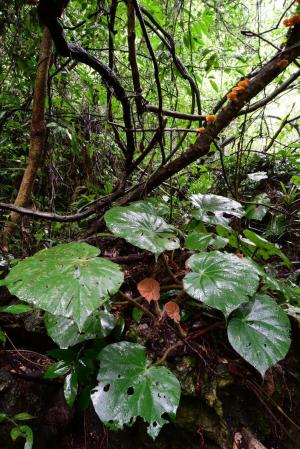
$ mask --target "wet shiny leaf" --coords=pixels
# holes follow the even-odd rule
[[[249,297],[255,293],[258,286],[259,278],[258,271],[252,263],[245,258],[242,259],[232,254],[213,251],[213,252],[194,255],[188,259],[187,264],[192,271],[185,276],[183,280],[184,289],[191,297],[204,303],[209,306],[221,310],[226,317],[241,304],[249,301]]]
[[[264,376],[266,370],[285,357],[290,347],[291,342],[290,337],[290,323],[286,314],[275,302],[272,298],[267,295],[256,295],[255,299],[250,303],[235,311],[233,316],[228,325],[228,338],[233,348],[247,361],[253,366]]]
[[[61,377],[65,375],[70,370],[71,366],[70,364],[64,361],[60,361],[52,364],[47,370],[44,375],[44,378],[47,379],[51,379]]]
[[[104,216],[108,229],[115,235],[124,239],[133,245],[151,252],[155,254],[157,258],[164,250],[173,250],[179,247],[179,241],[174,233],[175,229],[174,227],[168,224],[159,216],[138,210],[136,212],[134,204],[126,207],[115,207],[109,210]]]
[[[108,299],[109,295],[116,293],[123,281],[124,276],[118,265],[105,259],[97,257],[99,253],[99,249],[84,243],[72,243],[68,244],[62,244],[50,249],[40,251],[33,256],[23,260],[12,269],[4,281],[11,293],[17,296],[24,301],[32,304],[55,315],[70,318],[75,321],[81,331],[90,314]]]
[[[266,193],[263,193],[258,195],[253,199],[253,203],[260,203],[259,205],[253,204],[248,205],[246,209],[246,217],[250,220],[252,219],[261,221],[267,213],[269,209],[268,209],[267,205],[268,205],[272,202]],[[266,204],[266,206],[263,205]]]
[[[248,178],[253,181],[258,182],[260,181],[268,178],[267,172],[261,171],[259,172],[252,173],[247,175]]]
[[[265,259],[267,259],[271,257],[269,256],[276,255],[279,257],[283,260],[285,265],[290,266],[291,266],[291,263],[287,257],[277,246],[250,230],[247,229],[243,231],[243,232],[246,238],[248,239],[255,244],[256,247],[254,251],[256,251],[259,255]]]
[[[147,213],[152,215],[163,216],[169,213],[169,210],[167,206],[156,199],[154,198],[150,198],[147,200],[142,200],[134,202],[130,204],[130,209],[136,212],[142,212]]]
[[[69,407],[72,408],[73,405],[77,395],[78,385],[78,381],[76,372],[72,372],[66,376],[64,383],[64,396]]]
[[[98,338],[105,338],[114,329],[116,322],[114,315],[113,315],[106,310],[101,310],[95,312],[87,319],[81,333],[76,323],[71,319],[54,315],[47,313],[44,318],[47,331],[48,334],[60,348],[65,349],[87,340]]]
[[[192,203],[195,208],[193,212],[193,216],[197,219],[210,224],[228,226],[230,219],[224,214],[241,218],[244,214],[244,211],[242,205],[236,201],[225,197],[211,194],[192,194],[191,199]]]
[[[185,242],[185,247],[190,250],[199,251],[205,251],[212,240],[213,238],[211,234],[207,234],[199,232],[192,232],[186,237]]]
[[[98,385],[92,394],[92,401],[96,412],[102,422],[113,430],[122,429],[124,425],[132,425],[139,416],[149,423],[148,433],[153,439],[157,436],[162,426],[168,422],[165,418],[165,414],[169,415],[170,419],[174,419],[178,407],[180,396],[180,384],[176,377],[165,367],[151,366],[145,355],[145,348],[140,345],[127,342],[122,342],[107,346],[100,352],[100,369],[98,375]]]

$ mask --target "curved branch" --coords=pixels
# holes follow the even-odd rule
[[[185,113],[180,112],[167,109],[162,109],[162,113],[163,115],[185,120],[194,121],[204,120],[205,119],[205,115],[200,115]],[[151,112],[158,113],[159,109],[157,106],[151,105],[145,105],[145,108],[147,112]]]
[[[300,56],[300,25],[296,25],[293,29],[288,39],[287,48],[267,62],[257,74],[251,79],[250,84],[246,90],[239,96],[237,101],[228,103],[219,113],[215,122],[207,126],[205,132],[198,137],[195,143],[188,148],[185,152],[171,162],[161,168],[151,176],[146,182],[139,186],[122,201],[123,204],[140,198],[189,165],[205,155],[209,153],[211,144],[218,136],[232,121],[238,117],[239,113],[246,104],[259,93],[279,75],[284,69],[279,66],[282,59],[287,59],[290,64]]]
[[[152,60],[154,68],[154,74],[157,88],[158,100],[159,105],[158,108],[159,125],[162,130],[163,127],[162,111],[163,105],[162,90],[160,81],[159,72],[159,68],[157,60],[148,35],[147,31],[141,11],[137,0],[133,0],[136,15],[139,21],[146,44],[148,50]],[[161,143],[161,148],[163,151],[162,141]],[[162,150],[162,155],[164,160],[164,154]]]
[[[189,82],[191,90],[195,95],[197,104],[198,111],[198,115],[201,115],[201,102],[200,93],[197,85],[195,81],[188,71],[185,66],[177,55],[176,52],[174,39],[172,35],[163,29],[159,23],[155,19],[145,8],[141,8],[142,12],[146,15],[152,24],[162,33],[164,37],[161,36],[157,31],[151,24],[147,22],[147,24],[155,33],[158,36],[169,51],[173,59],[175,65],[177,69],[183,78]]]
[[[6,210],[11,211],[17,213],[21,215],[29,216],[33,218],[38,218],[43,220],[59,222],[74,222],[79,221],[88,217],[94,214],[99,208],[103,208],[114,200],[122,196],[123,192],[123,188],[120,187],[120,189],[104,198],[98,200],[89,208],[82,212],[68,215],[60,215],[53,213],[41,211],[37,211],[23,207],[19,207],[13,204],[9,204],[0,202],[0,210]]]
[[[121,103],[123,110],[123,119],[127,130],[132,128],[130,103],[125,90],[112,70],[101,61],[91,55],[80,46],[76,46],[67,42],[62,26],[58,20],[63,10],[63,7],[69,2],[65,0],[60,1],[62,7],[58,8],[55,5],[60,2],[54,2],[51,0],[40,0],[38,7],[38,13],[41,23],[48,27],[49,29],[57,51],[62,56],[71,57],[77,61],[85,64],[94,69],[103,79],[107,86],[111,88],[115,96]],[[127,147],[126,162],[126,171],[130,168],[135,150],[135,144],[133,134],[126,132]]]
[[[128,29],[128,43],[129,61],[131,69],[133,86],[134,87],[136,108],[139,115],[143,113],[143,100],[141,95],[142,91],[138,66],[136,58],[136,46],[135,42],[136,38],[135,27],[135,13],[134,0],[128,0],[127,5],[127,13],[128,21],[127,25]]]

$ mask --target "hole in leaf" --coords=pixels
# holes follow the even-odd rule
[[[164,412],[161,416],[163,419],[168,420],[169,420],[169,416],[167,412]]]
[[[157,387],[159,385],[159,381],[156,381],[155,384]]]
[[[108,392],[110,388],[110,384],[106,384],[103,389],[104,392]]]
[[[161,397],[160,393],[159,392],[157,395],[160,399]]]
[[[120,379],[121,377],[121,375],[119,373],[117,377]]]
[[[157,422],[155,420],[153,423],[153,427],[156,427],[157,426]]]
[[[134,388],[133,387],[129,387],[127,391],[127,395],[129,395],[129,396],[134,394]]]

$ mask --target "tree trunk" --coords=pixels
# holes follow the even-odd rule
[[[40,163],[43,152],[46,135],[45,116],[45,109],[46,103],[48,75],[52,53],[52,39],[48,28],[45,26],[40,47],[40,54],[35,83],[33,105],[31,131],[29,153],[27,163],[19,189],[14,205],[22,207],[28,206],[30,202],[36,176]],[[7,245],[9,238],[14,232],[16,225],[21,220],[21,215],[13,211],[10,216],[10,220],[6,225],[3,232],[3,242]]]

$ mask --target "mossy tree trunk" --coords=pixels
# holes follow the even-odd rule
[[[52,39],[48,28],[45,26],[40,47],[40,53],[39,60],[35,82],[33,104],[31,130],[29,152],[26,166],[20,186],[14,204],[19,207],[26,207],[30,202],[38,169],[40,165],[45,143],[46,135],[45,115],[47,91],[48,76],[52,53]],[[21,219],[20,213],[12,212],[9,221],[6,225],[3,232],[3,241],[4,247],[6,247],[12,234],[14,233],[17,224]]]

